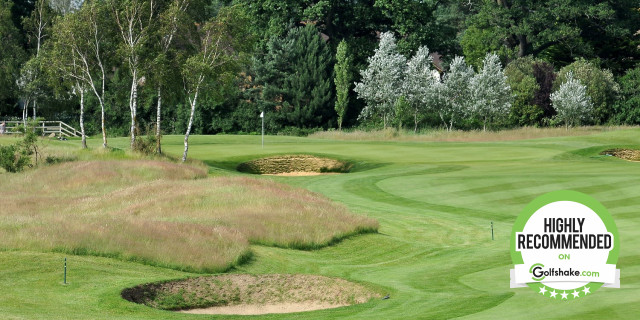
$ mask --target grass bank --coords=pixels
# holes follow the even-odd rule
[[[334,204],[322,196],[275,182],[236,177],[207,178],[206,170],[188,165],[181,165],[163,161],[137,160],[111,161],[76,161],[50,166],[20,174],[4,174],[0,182],[0,189],[4,190],[0,218],[0,249],[9,250],[13,249],[64,252],[75,254],[103,256],[182,270],[202,272],[221,272],[246,261],[251,257],[249,244],[253,243],[299,249],[313,249],[322,247],[354,234],[377,231],[378,224],[374,220],[350,214],[346,207]]]

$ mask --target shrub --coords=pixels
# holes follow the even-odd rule
[[[557,117],[562,120],[567,128],[571,126],[581,124],[583,121],[588,120],[593,110],[593,105],[589,97],[586,92],[586,86],[581,83],[579,79],[574,79],[573,75],[570,71],[566,76],[566,81],[562,84],[558,90],[551,95],[552,103],[558,114]]]
[[[539,124],[543,113],[541,108],[534,104],[534,99],[540,87],[534,76],[534,60],[530,57],[523,57],[509,63],[505,68],[504,72],[507,77],[507,83],[511,88],[513,95],[513,103],[510,114],[510,123],[514,125],[523,126],[530,126]]]
[[[579,59],[573,63],[561,69],[554,84],[554,89],[558,89],[561,85],[567,81],[567,75],[571,72],[575,79],[579,80],[586,88],[586,93],[590,98],[593,104],[593,119],[596,124],[601,124],[605,123],[611,118],[613,106],[616,100],[620,90],[619,86],[614,80],[613,74],[608,70],[600,69],[596,63],[587,61],[583,59]]]
[[[30,164],[31,160],[29,156],[24,154],[17,144],[16,145],[0,146],[0,166],[8,172],[12,172],[13,173],[22,171],[26,166]]]

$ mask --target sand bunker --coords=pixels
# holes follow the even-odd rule
[[[603,151],[599,154],[604,155],[614,156],[625,160],[632,161],[640,161],[640,150],[626,149],[611,149]]]
[[[340,307],[365,302],[381,295],[363,286],[342,279],[311,275],[283,275],[279,274],[263,275],[229,274],[228,275],[210,276],[160,283],[146,284],[127,289],[122,292],[122,297],[130,301],[147,305],[155,308],[197,314],[231,314],[246,315],[299,312]]]
[[[237,166],[237,170],[242,172],[267,175],[292,176],[306,176],[336,173],[346,173],[351,169],[352,165],[348,162],[328,158],[324,158],[308,155],[286,155],[263,158],[243,163]]]
[[[328,303],[321,303],[308,302],[304,303],[284,303],[265,305],[240,305],[224,306],[196,309],[178,311],[182,313],[197,314],[210,314],[233,315],[256,315],[276,313],[291,313],[309,311],[334,308],[345,306],[347,304],[340,305],[336,305]]]

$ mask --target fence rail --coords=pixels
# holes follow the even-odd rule
[[[35,129],[39,131],[44,135],[49,135],[53,134],[59,137],[77,137],[81,136],[81,132],[77,130],[69,125],[61,121],[39,121]],[[13,134],[18,133],[18,127],[24,123],[21,121],[6,121],[5,134]]]

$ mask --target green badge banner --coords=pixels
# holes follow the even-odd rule
[[[554,299],[567,300],[583,297],[592,293],[602,286],[620,288],[620,272],[616,267],[619,252],[620,242],[616,225],[606,208],[595,199],[585,194],[573,191],[555,191],[538,197],[526,206],[519,215],[511,233],[511,255],[514,266],[510,274],[512,288],[529,286],[541,295]]]

